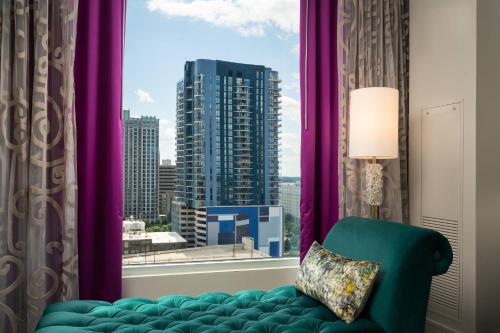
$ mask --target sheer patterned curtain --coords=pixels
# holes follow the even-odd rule
[[[384,201],[380,209],[381,218],[407,222],[409,213],[408,198],[408,81],[409,63],[408,59],[409,21],[408,0],[339,0],[338,25],[338,51],[340,107],[339,116],[339,197],[340,217],[353,215],[362,216],[369,216],[369,207],[362,199],[364,184],[364,168],[367,161],[348,159],[348,120],[349,92],[354,89],[367,87],[380,86],[398,88],[400,93],[399,118],[399,159],[380,161],[384,166]]]
[[[73,69],[76,29],[77,0],[1,0],[0,5],[0,240],[0,332],[29,332],[33,330],[46,304],[55,301],[76,298],[78,294],[78,265],[76,229],[76,182]]]

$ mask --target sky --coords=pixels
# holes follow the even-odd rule
[[[279,72],[282,91],[282,131],[280,143],[281,151],[280,163],[282,176],[300,176],[300,115],[299,70],[299,0],[127,0],[123,95],[123,108],[130,109],[131,116],[138,117],[142,115],[155,116],[160,119],[160,159],[171,159],[175,164],[175,112],[176,84],[183,76],[184,63],[189,60],[204,59],[222,60],[267,66]]]

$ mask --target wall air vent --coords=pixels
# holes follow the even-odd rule
[[[446,309],[449,313],[458,318],[460,307],[460,293],[461,289],[460,276],[460,230],[458,221],[444,220],[422,217],[422,226],[428,228],[438,231],[446,237],[449,241],[453,250],[453,261],[446,274],[434,277],[432,283],[430,298],[430,303]]]
[[[462,103],[460,102],[423,109],[421,116],[422,125],[421,146],[421,225],[439,232],[449,240],[453,250],[453,261],[447,273],[433,278],[429,303],[429,310],[456,319],[461,318],[462,280],[462,205],[462,176],[463,172],[462,135]]]

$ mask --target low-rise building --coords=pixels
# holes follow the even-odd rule
[[[176,175],[176,166],[171,164],[171,160],[162,160],[162,163],[159,167],[159,213],[166,216],[167,219],[170,223],[171,219],[171,210],[172,200],[173,202],[175,197]]]
[[[215,206],[213,207],[206,207],[196,210],[195,217],[196,221],[195,230],[195,240],[196,246],[208,246],[234,244],[242,244],[244,238],[249,238],[253,239],[254,249],[259,251],[269,256],[276,257],[282,256],[283,252],[283,220],[282,207],[276,206]]]
[[[146,255],[151,253],[187,248],[188,242],[176,232],[146,232],[145,227],[145,222],[140,220],[127,220],[123,222],[123,255],[137,254]]]

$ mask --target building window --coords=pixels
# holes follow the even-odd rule
[[[299,1],[292,5],[286,0],[273,0],[266,22],[251,19],[225,26],[189,10],[197,1],[185,1],[174,6],[165,1],[161,7],[157,1],[128,1],[127,9],[123,99],[124,147],[124,188],[123,265],[194,261],[272,258],[299,255],[300,149],[299,61],[298,52]],[[214,11],[233,19],[248,12],[247,4],[206,0]],[[291,20],[295,23],[282,25]]]

